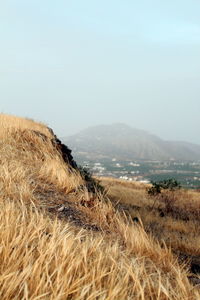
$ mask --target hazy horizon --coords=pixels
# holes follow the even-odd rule
[[[154,0],[150,2],[146,0],[138,1],[104,1],[98,2],[90,0],[80,1],[69,1],[10,0],[0,3],[0,34],[1,38],[0,59],[0,112],[31,118],[45,123],[54,129],[55,133],[61,137],[72,135],[88,127],[103,124],[124,123],[134,128],[145,130],[166,140],[180,140],[200,144],[200,137],[199,133],[200,121],[199,115],[200,107],[200,20],[199,16],[200,2],[195,0],[188,1],[172,0],[165,2]]]
[[[76,131],[73,133],[66,136],[60,136],[61,140],[63,138],[67,138],[71,136],[73,136],[80,133],[81,132],[87,130],[91,128],[102,126],[110,126],[119,125],[124,125],[132,128],[133,129],[141,131],[145,131],[144,132],[154,136],[156,136],[165,141],[176,141],[192,143],[186,140],[180,140],[166,139],[163,137],[152,132],[147,129],[143,129],[134,127],[129,124],[120,122],[116,122],[114,123],[101,124],[93,125],[89,126],[81,129],[81,130]],[[200,145],[200,143],[193,143],[199,145]]]

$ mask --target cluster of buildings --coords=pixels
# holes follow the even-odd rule
[[[131,162],[124,164],[122,162],[118,162],[116,159],[112,159],[111,163],[106,161],[104,162],[94,162],[84,161],[84,163],[83,167],[89,170],[93,175],[101,177],[112,177],[117,178],[128,181],[138,181],[146,183],[149,183],[149,180],[145,179],[141,174],[140,170],[136,169],[141,166],[140,165],[139,163]],[[133,168],[136,170],[128,170],[127,166],[129,169]]]
[[[152,180],[155,181],[164,179],[169,178],[174,178],[178,180],[183,186],[191,188],[200,188],[200,162],[164,161],[120,161],[115,158],[111,159],[107,159],[98,161],[84,161],[83,166],[90,171],[93,175],[101,177],[109,177],[118,178],[127,181],[138,181],[144,183],[148,183]]]

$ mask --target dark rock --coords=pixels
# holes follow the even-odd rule
[[[72,153],[71,155],[72,150],[70,149],[58,139],[51,128],[48,128],[48,129],[53,136],[52,140],[51,140],[53,144],[59,152],[61,155],[64,161],[68,164],[73,168],[76,169],[78,168],[76,163],[73,158]]]
[[[178,257],[180,262],[183,263],[183,262],[187,262],[187,263],[189,267],[190,272],[194,274],[199,276],[200,274],[200,257],[198,256],[193,256],[188,254],[182,253],[178,253]]]
[[[134,221],[132,222],[139,223],[139,221],[138,217],[134,217],[133,220]]]
[[[200,278],[199,278],[195,276],[189,276],[188,278],[190,282],[194,285],[199,285],[200,287]]]
[[[163,211],[160,212],[160,217],[164,217],[165,215]]]
[[[200,274],[200,263],[194,262],[192,262],[191,265],[191,272],[195,274]]]

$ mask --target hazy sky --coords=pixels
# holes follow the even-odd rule
[[[33,118],[44,122],[53,127],[59,136],[67,136],[89,126],[106,123],[123,122],[140,129],[145,129],[166,139],[172,139],[183,140],[200,143],[200,0],[170,0],[166,1],[154,0],[103,0],[99,1],[91,0],[4,0],[0,0],[0,108],[1,112]]]

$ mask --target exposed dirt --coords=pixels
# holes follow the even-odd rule
[[[51,217],[57,217],[61,220],[64,220],[69,222],[76,226],[78,226],[88,230],[99,231],[101,230],[97,225],[93,223],[88,216],[88,215],[83,212],[80,208],[85,205],[87,201],[82,200],[77,203],[77,194],[73,191],[67,195],[63,192],[56,190],[52,184],[46,184],[46,188],[44,190],[44,184],[43,182],[41,189],[39,185],[37,187],[34,191],[34,196],[37,200],[39,207],[45,210]]]

